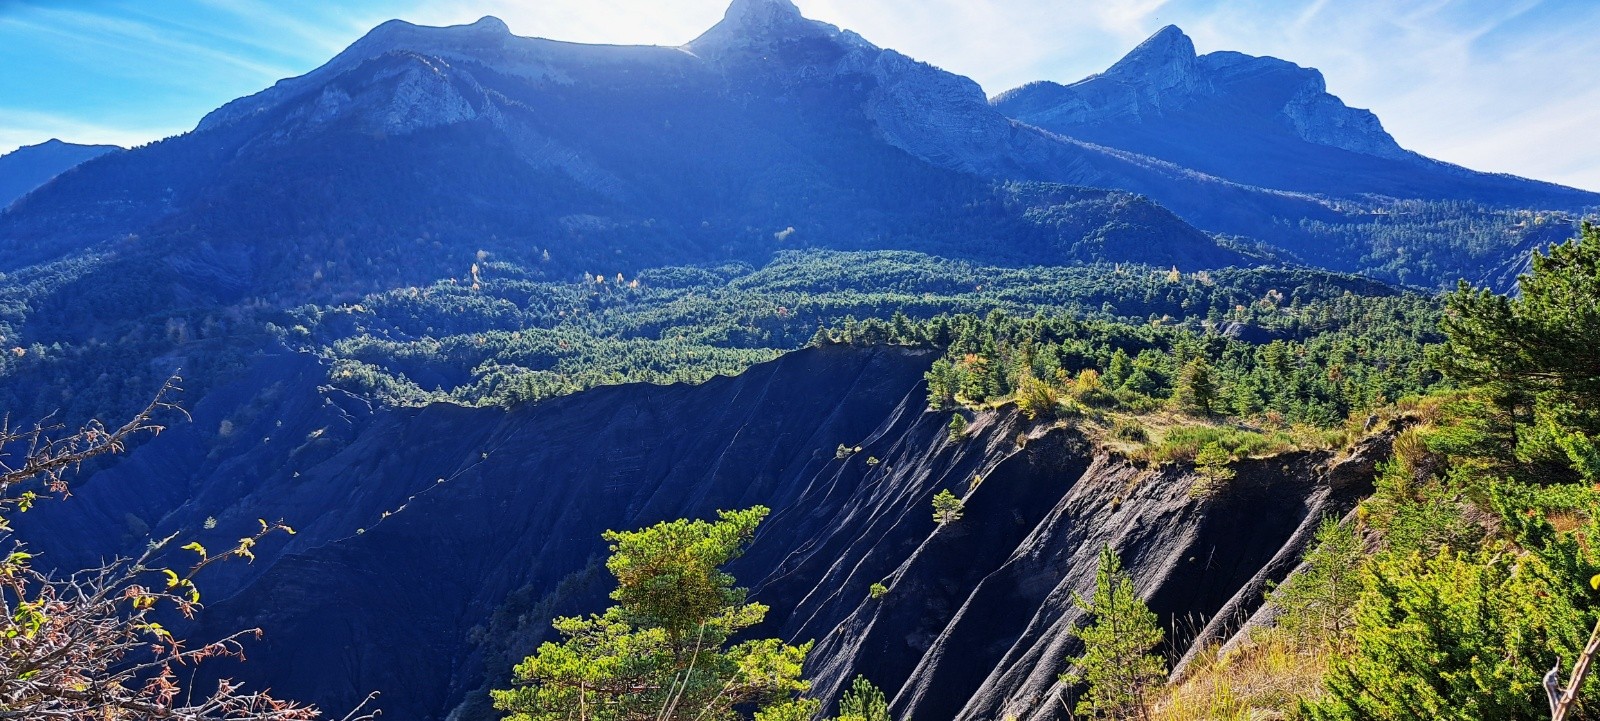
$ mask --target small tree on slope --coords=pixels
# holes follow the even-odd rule
[[[1085,644],[1082,655],[1069,659],[1070,668],[1060,679],[1067,684],[1085,683],[1087,687],[1076,706],[1075,713],[1081,716],[1115,719],[1149,719],[1147,691],[1165,680],[1165,662],[1152,651],[1164,638],[1156,617],[1138,595],[1131,578],[1122,569],[1120,559],[1110,547],[1104,547],[1100,554],[1093,598],[1087,601],[1075,593],[1074,602],[1091,617],[1090,624],[1071,632]]]
[[[888,710],[887,701],[882,691],[862,676],[857,676],[853,681],[851,687],[842,696],[839,707],[839,714],[834,721],[894,721]]]
[[[810,687],[799,675],[810,645],[792,646],[775,639],[756,639],[728,645],[732,636],[761,622],[768,609],[764,605],[746,602],[745,594],[721,568],[740,554],[768,510],[757,506],[744,511],[721,511],[718,522],[676,520],[634,532],[606,532],[612,554],[606,565],[619,582],[611,597],[619,603],[602,614],[583,618],[557,618],[553,624],[566,639],[545,644],[513,670],[514,689],[493,691],[494,704],[514,721],[725,721],[747,718],[743,710],[754,708],[757,721],[802,720],[814,715],[820,704],[793,698]]]

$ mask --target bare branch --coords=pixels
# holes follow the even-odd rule
[[[169,399],[179,391],[176,377],[168,380],[147,407],[114,431],[94,421],[66,437],[49,436],[62,427],[40,422],[21,432],[0,421],[0,451],[21,449],[19,459],[8,465],[0,452],[0,644],[0,721],[18,720],[123,721],[171,719],[186,721],[309,721],[323,717],[315,707],[276,698],[264,692],[245,692],[240,684],[224,679],[207,693],[181,687],[177,670],[217,658],[243,658],[244,640],[260,634],[259,628],[241,631],[190,649],[154,618],[159,609],[171,609],[190,619],[200,610],[199,591],[192,580],[200,570],[223,559],[254,559],[252,549],[271,532],[294,533],[286,524],[261,522],[261,529],[225,552],[210,556],[198,543],[182,547],[199,554],[199,559],[183,574],[155,563],[176,536],[160,539],[134,559],[121,558],[100,566],[59,576],[34,569],[25,547],[12,540],[5,512],[28,509],[38,495],[32,491],[15,492],[20,484],[40,481],[48,494],[67,495],[66,476],[91,458],[124,451],[132,436],[164,430],[154,419],[160,411],[183,411]],[[374,694],[341,720],[367,721],[378,715],[370,707]]]
[[[52,438],[50,434],[63,428],[61,424],[51,424],[48,418],[24,430],[12,428],[9,417],[0,422],[0,512],[27,502],[12,493],[14,487],[25,482],[39,480],[50,493],[66,495],[65,475],[95,457],[122,452],[130,438],[143,433],[157,434],[166,428],[155,421],[156,416],[163,411],[185,412],[171,398],[181,391],[178,376],[167,379],[148,405],[119,428],[109,431],[100,421],[92,421],[69,435]],[[20,445],[24,447],[20,459],[8,464],[8,450]]]

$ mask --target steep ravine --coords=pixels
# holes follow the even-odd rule
[[[1060,715],[1055,678],[1071,648],[1071,591],[1089,589],[1100,545],[1116,547],[1165,623],[1198,630],[1220,609],[1241,620],[1258,607],[1264,582],[1287,572],[1316,519],[1347,510],[1371,482],[1370,453],[1341,464],[1329,454],[1303,453],[1238,464],[1238,478],[1209,501],[1190,497],[1191,476],[1177,467],[1145,469],[1098,448],[1075,430],[1028,422],[1007,408],[974,415],[966,440],[946,439],[947,413],[926,412],[922,375],[932,356],[903,349],[807,349],[702,386],[612,386],[509,411],[448,406],[372,411],[315,383],[311,360],[278,360],[196,406],[196,429],[175,428],[84,486],[77,499],[42,511],[29,528],[48,545],[113,547],[130,541],[119,507],[134,502],[154,532],[189,528],[221,543],[258,517],[285,519],[301,532],[264,546],[259,560],[210,578],[204,633],[261,625],[267,637],[250,647],[250,664],[213,669],[339,710],[377,689],[388,719],[485,719],[484,688],[503,683],[511,660],[532,650],[552,614],[594,611],[606,605],[600,532],[761,503],[774,511],[733,571],[772,612],[762,632],[818,642],[811,669],[818,694],[830,699],[858,672],[888,691],[897,714],[920,719],[1051,719]],[[964,519],[936,529],[929,499],[946,487],[967,498]],[[206,438],[222,419],[236,419],[228,438]],[[834,457],[840,443],[863,449],[846,460]],[[1207,637],[1221,640],[1233,627],[1219,622]],[[880,599],[868,598],[874,581],[891,589]]]

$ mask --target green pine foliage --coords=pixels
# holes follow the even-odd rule
[[[1183,365],[1177,376],[1172,400],[1179,409],[1186,413],[1203,417],[1212,415],[1217,398],[1217,391],[1209,364],[1204,357],[1195,357]]]
[[[1195,456],[1194,467],[1199,479],[1190,490],[1192,495],[1203,497],[1216,494],[1232,479],[1236,476],[1236,471],[1231,468],[1232,456],[1220,443],[1212,442],[1203,446]]]
[[[1038,314],[1026,318],[995,310],[981,317],[965,315],[933,319],[929,336],[950,339],[945,353],[926,373],[931,408],[1015,400],[1026,414],[1055,408],[1052,395],[1067,395],[1088,404],[1148,413],[1171,402],[1187,413],[1239,417],[1274,417],[1280,421],[1333,428],[1354,412],[1377,408],[1400,398],[1438,387],[1441,377],[1422,361],[1427,348],[1439,338],[1432,328],[1438,317],[1429,303],[1415,298],[1361,298],[1351,295],[1287,312],[1317,316],[1319,330],[1259,343],[1236,340],[1201,328]]]
[[[1430,557],[1417,553],[1379,558],[1366,569],[1365,587],[1355,608],[1355,648],[1351,658],[1336,661],[1327,681],[1329,696],[1311,709],[1314,719],[1438,719],[1442,720],[1533,719],[1548,711],[1539,680],[1553,659],[1547,641],[1548,618],[1538,597],[1544,587],[1514,563],[1514,556],[1498,548],[1469,553],[1445,549]]]
[[[1084,645],[1081,655],[1069,659],[1069,670],[1061,677],[1064,683],[1085,685],[1073,712],[1081,717],[1120,719],[1148,719],[1151,692],[1164,681],[1166,674],[1165,660],[1154,652],[1164,635],[1154,614],[1139,596],[1131,578],[1122,569],[1121,560],[1112,549],[1106,547],[1101,550],[1092,599],[1075,594],[1074,601],[1091,619],[1088,624],[1071,632]]]
[[[932,500],[934,523],[943,526],[958,521],[962,518],[964,509],[964,502],[947,488],[937,493]]]
[[[594,721],[735,721],[754,708],[758,719],[804,719],[817,711],[816,702],[797,699],[809,686],[800,673],[811,644],[793,646],[776,639],[732,640],[739,632],[761,623],[768,609],[764,605],[746,602],[745,593],[721,568],[739,556],[768,509],[757,507],[741,511],[723,511],[716,522],[676,520],[637,531],[605,533],[612,554],[606,564],[619,583],[611,597],[618,603],[603,614],[555,619],[554,625],[564,640],[546,643],[513,670],[513,689],[493,691],[493,704],[513,721],[557,721],[571,718],[574,712]]]
[[[1041,313],[1127,329],[1129,358],[1140,355],[1132,382],[1120,375],[1114,383],[1159,399],[1169,396],[1175,368],[1159,357],[1172,338],[1235,325],[1286,340],[1316,336],[1335,329],[1369,337],[1382,348],[1350,343],[1339,357],[1353,369],[1362,357],[1403,362],[1434,334],[1432,301],[1352,277],[1314,271],[1226,270],[1186,274],[1139,266],[995,268],[908,252],[844,252],[812,250],[783,252],[764,268],[736,264],[637,271],[616,282],[611,268],[576,281],[545,278],[542,270],[494,260],[478,264],[478,274],[380,293],[339,305],[308,306],[269,321],[284,342],[334,358],[334,384],[394,403],[417,404],[441,400],[480,405],[535,401],[606,384],[698,382],[732,373],[806,345],[894,345],[953,349],[957,354],[934,365],[959,364],[958,388],[930,388],[935,407],[1011,394],[1018,380],[1006,337],[980,338],[972,333],[995,309],[1011,320]],[[1309,378],[1309,365],[1327,359],[1288,357],[1283,366]],[[983,356],[986,372],[974,374],[963,360],[969,352]],[[1373,389],[1391,399],[1417,383],[1407,382]],[[1287,386],[1277,390],[1286,400],[1303,389]],[[1054,385],[1052,372],[1035,376]],[[1141,330],[1155,322],[1160,333]],[[1094,366],[1103,373],[1110,357]]]
[[[1489,386],[1511,407],[1530,406],[1539,414],[1533,421],[1536,431],[1548,431],[1552,425],[1591,436],[1600,435],[1600,226],[1585,223],[1580,238],[1550,248],[1548,253],[1534,256],[1532,272],[1522,280],[1520,296],[1511,298],[1465,285],[1449,296],[1443,326],[1450,340],[1434,352],[1435,361],[1443,370],[1464,383]]]
[[[1348,654],[1334,662],[1323,698],[1305,707],[1311,717],[1331,721],[1415,719],[1529,719],[1549,717],[1542,676],[1559,662],[1569,669],[1600,617],[1600,597],[1588,583],[1600,569],[1600,493],[1594,458],[1596,319],[1600,319],[1600,231],[1586,225],[1582,237],[1551,249],[1522,280],[1523,296],[1514,299],[1464,287],[1449,297],[1444,328],[1450,338],[1432,357],[1448,375],[1472,389],[1423,400],[1409,409],[1421,422],[1395,437],[1393,457],[1381,467],[1375,496],[1363,504],[1361,518],[1381,540],[1376,554],[1360,562]],[[1350,558],[1349,541],[1324,540],[1334,558]],[[1578,697],[1600,698],[1600,680],[1590,677]],[[1309,587],[1329,585],[1313,576]]]
[[[1352,525],[1341,524],[1337,519],[1327,518],[1319,525],[1312,550],[1305,556],[1301,570],[1271,591],[1271,600],[1281,610],[1277,624],[1303,645],[1326,644],[1343,649],[1354,625],[1352,600],[1360,593],[1362,580],[1359,572],[1366,555],[1360,534]]]
[[[1503,260],[1507,248],[1522,247],[1526,242],[1567,237],[1579,221],[1568,213],[1494,208],[1468,200],[1404,200],[1377,202],[1366,208],[1345,207],[1365,215],[1352,216],[1360,220],[1330,223],[1318,220],[1300,220],[1300,229],[1316,239],[1315,244],[1323,250],[1315,260],[1390,281],[1433,288],[1448,287],[1464,276],[1480,276],[1484,267]]]
[[[843,694],[839,706],[839,714],[834,721],[894,721],[889,711],[887,701],[882,691],[862,676],[857,676],[853,681],[850,688]]]
[[[953,413],[947,428],[947,438],[949,442],[954,443],[960,442],[965,438],[968,422],[963,414],[959,413]]]

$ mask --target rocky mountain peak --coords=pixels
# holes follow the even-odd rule
[[[1109,76],[1113,75],[1131,78],[1156,79],[1162,77],[1178,77],[1192,75],[1197,68],[1198,60],[1195,47],[1191,39],[1175,25],[1169,25],[1162,28],[1136,47],[1103,74]]]
[[[725,14],[724,21],[744,25],[748,27],[759,27],[771,24],[774,20],[802,18],[799,9],[789,0],[733,0]]]
[[[1169,154],[1176,138],[1185,138],[1178,162],[1212,170],[1235,161],[1210,164],[1208,159],[1192,157],[1204,148],[1230,147],[1223,155],[1234,158],[1258,156],[1271,143],[1308,143],[1378,158],[1411,161],[1415,156],[1399,146],[1370,111],[1349,107],[1329,93],[1321,72],[1276,58],[1222,50],[1199,56],[1190,37],[1171,24],[1156,32],[1104,72],[1066,86],[1049,83],[1032,84],[998,96],[994,104],[1012,117],[1060,133],[1148,153]],[[1247,180],[1254,185],[1267,181],[1253,175]]]
[[[500,35],[507,35],[511,34],[510,30],[506,23],[498,17],[490,15],[486,15],[467,27],[480,32],[489,33]]]
[[[715,56],[738,50],[762,49],[779,41],[820,33],[831,35],[839,33],[833,26],[804,18],[797,7],[789,0],[733,0],[721,21],[686,47],[697,54]]]

